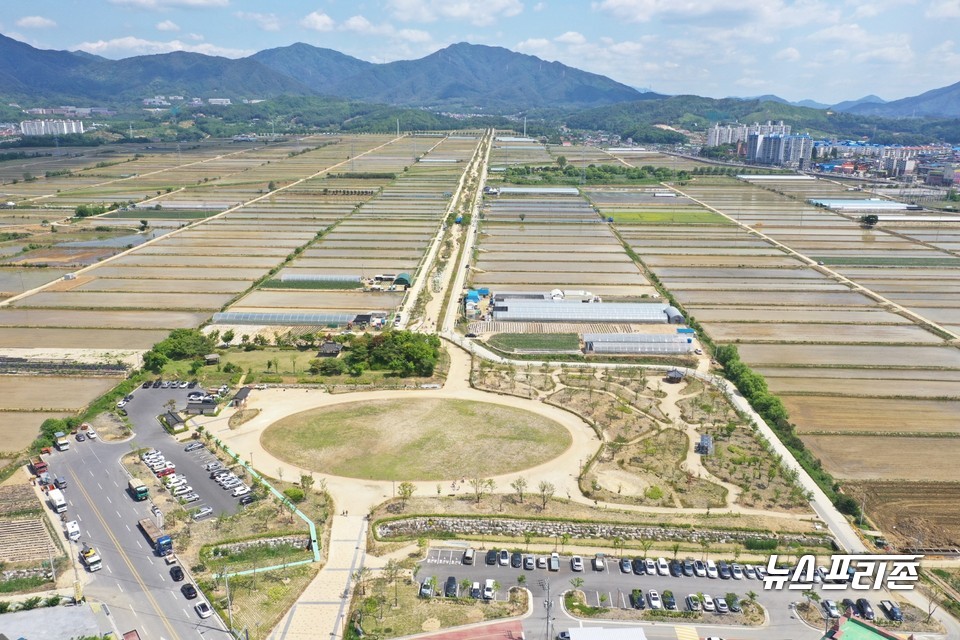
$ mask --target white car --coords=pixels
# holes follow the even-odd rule
[[[731,564],[731,569],[732,577],[737,580],[742,580],[744,576],[743,573],[742,568],[739,564],[733,563],[735,564]]]
[[[707,577],[714,579],[719,577],[718,569],[716,563],[712,560],[706,560],[706,567]]]
[[[201,507],[197,512],[193,514],[193,519],[196,521],[207,517],[213,514],[213,509],[210,507]]]
[[[578,572],[583,572],[583,561],[582,557],[578,556],[572,556],[571,561],[571,567],[573,571]]]
[[[224,490],[232,490],[244,485],[240,480],[235,480],[231,482],[225,483],[221,485]]]
[[[647,575],[656,575],[657,573],[656,562],[651,558],[649,558],[644,560],[645,566],[645,571]]]
[[[69,540],[74,541],[79,541],[81,534],[79,525],[77,521],[68,521],[65,526],[66,535]]]
[[[251,489],[245,485],[241,485],[235,489],[232,493],[232,497],[241,497],[250,493],[251,493]]]
[[[716,607],[713,598],[708,594],[704,593],[702,596],[702,606],[703,610],[711,612],[715,611]]]
[[[204,619],[210,617],[213,613],[212,609],[208,603],[201,601],[195,605],[195,609],[200,618]]]
[[[98,437],[96,432],[92,427],[85,431],[88,438],[90,439],[94,439],[94,441]]]
[[[197,501],[201,498],[197,493],[190,493],[179,497],[183,503],[189,503]]]
[[[651,589],[648,593],[648,599],[650,606],[651,610],[657,610],[662,609],[662,602],[659,593],[655,590]]]
[[[669,575],[669,563],[665,558],[661,557],[656,560],[657,573],[662,576]]]
[[[173,495],[178,497],[187,494],[194,492],[192,486],[182,486],[173,490],[172,493]]]

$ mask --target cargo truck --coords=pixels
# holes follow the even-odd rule
[[[136,478],[131,478],[128,483],[128,493],[137,501],[142,501],[148,498],[149,489],[142,481]]]
[[[33,471],[35,475],[39,476],[44,473],[48,471],[48,465],[46,461],[40,456],[36,456],[31,459],[30,464]]]
[[[61,489],[51,489],[48,493],[48,500],[53,510],[57,513],[64,513],[67,509],[67,504]]]
[[[60,451],[64,451],[69,450],[70,444],[64,432],[57,432],[54,434],[55,440],[55,444],[56,448]]]
[[[139,520],[138,524],[150,543],[157,555],[162,557],[172,553],[173,549],[172,538],[168,535],[162,533],[151,518],[147,518]]]
[[[102,561],[96,549],[85,544],[80,553],[81,560],[88,571],[93,572],[100,570],[102,567]]]

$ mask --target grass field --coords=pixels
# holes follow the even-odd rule
[[[454,478],[498,475],[538,465],[558,455],[571,444],[571,436],[561,425],[533,413],[494,404],[457,400],[421,399],[358,402],[296,414],[271,425],[261,436],[262,445],[274,455],[302,468],[349,477],[380,480],[449,480]]]
[[[519,350],[579,350],[579,336],[575,333],[546,333],[542,334],[502,333],[493,335],[487,341],[490,346],[507,352]]]
[[[701,211],[649,211],[627,212],[604,213],[605,216],[614,218],[614,222],[618,224],[665,224],[676,223],[699,224],[733,224],[725,218],[712,212],[699,210]]]
[[[356,290],[362,288],[359,282],[307,281],[284,281],[277,279],[271,279],[264,282],[259,288],[264,289],[290,289],[313,290]]]

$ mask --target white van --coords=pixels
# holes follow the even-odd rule
[[[68,521],[65,526],[67,538],[72,541],[79,541],[81,534],[79,525],[77,521]]]
[[[492,579],[486,579],[483,594],[483,599],[490,600],[494,598],[494,587],[495,581]]]
[[[475,549],[469,548],[463,553],[462,563],[465,565],[473,565],[475,557]]]

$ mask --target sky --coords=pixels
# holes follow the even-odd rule
[[[111,58],[184,50],[236,58],[264,49],[302,42],[333,49],[372,62],[419,58],[458,41],[499,46],[604,75],[626,84],[669,94],[693,94],[716,97],[774,94],[790,100],[811,99],[830,104],[874,93],[887,100],[910,96],[960,81],[960,0],[283,0],[3,0],[0,32],[39,48],[81,50]]]

